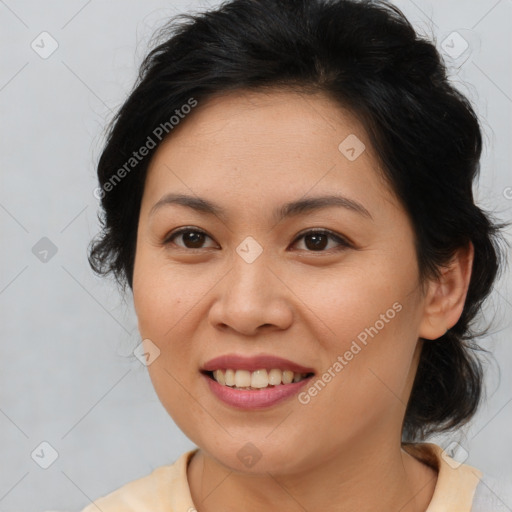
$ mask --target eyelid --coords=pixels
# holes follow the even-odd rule
[[[308,228],[298,233],[294,240],[293,245],[300,239],[309,234],[323,234],[328,236],[335,240],[339,243],[340,247],[338,248],[354,248],[355,246],[347,237],[325,228]],[[305,251],[312,253],[325,253],[329,251]]]
[[[186,232],[195,232],[200,233],[204,235],[213,240],[213,238],[205,231],[201,229],[194,226],[182,226],[184,227],[178,228],[167,235],[164,239],[162,243],[164,246],[170,244],[174,238]],[[202,248],[193,249],[177,246],[183,249],[190,251],[198,250],[202,250]]]
[[[307,228],[297,234],[293,241],[292,245],[295,245],[300,239],[309,234],[323,234],[328,236],[335,240],[340,245],[333,250],[339,250],[349,248],[354,248],[355,246],[348,238],[335,232],[325,228]],[[163,244],[164,246],[170,244],[174,238],[186,232],[193,232],[200,233],[213,240],[214,240],[207,232],[194,226],[184,226],[173,231],[165,237]],[[206,248],[189,248],[178,246],[180,248],[189,251],[198,251]],[[309,253],[329,253],[330,250],[324,251],[326,250],[319,251],[305,250]]]

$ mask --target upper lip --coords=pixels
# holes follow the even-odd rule
[[[294,362],[286,359],[268,354],[263,354],[250,357],[233,354],[226,354],[214,358],[206,362],[201,369],[204,371],[212,371],[220,369],[224,370],[229,369],[238,369],[250,371],[255,371],[261,369],[271,369],[290,370],[299,373],[315,373],[312,368],[305,367]]]

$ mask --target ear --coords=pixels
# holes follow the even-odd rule
[[[449,264],[441,269],[441,275],[429,281],[424,301],[424,310],[418,333],[421,338],[433,340],[443,335],[456,324],[462,313],[470,281],[474,254],[474,246],[470,241],[467,246],[459,248]]]

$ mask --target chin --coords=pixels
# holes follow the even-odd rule
[[[302,443],[296,443],[288,445],[277,445],[275,441],[265,440],[241,441],[231,439],[214,444],[210,439],[207,443],[196,444],[210,457],[230,471],[242,474],[265,475],[269,473],[273,475],[288,474],[305,470],[310,465],[306,463],[309,455],[304,453]],[[223,450],[218,449],[220,444]]]

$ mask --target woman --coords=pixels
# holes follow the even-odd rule
[[[234,0],[204,14],[181,16],[168,27],[165,41],[145,58],[136,86],[115,119],[98,165],[99,189],[104,216],[103,232],[90,248],[90,262],[97,273],[111,272],[131,289],[149,372],[160,401],[197,449],[98,500],[83,511],[156,511],[283,510],[441,512],[479,510],[488,490],[479,470],[456,462],[437,445],[423,442],[429,434],[453,430],[467,422],[478,408],[483,374],[475,349],[472,323],[499,270],[498,227],[473,201],[472,186],[478,172],[482,142],[479,123],[468,100],[449,84],[444,66],[433,44],[419,37],[400,11],[388,3],[345,0]]]

